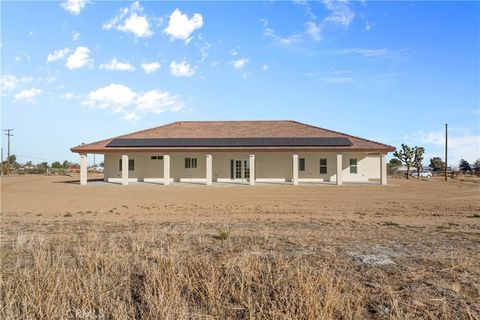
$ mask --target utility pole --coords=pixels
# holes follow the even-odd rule
[[[10,162],[10,137],[14,135],[10,133],[12,132],[11,131],[15,130],[13,129],[6,129],[3,131],[7,132],[4,134],[8,137],[8,141],[7,156],[8,157],[7,160],[8,161]]]
[[[448,158],[447,160],[448,152],[448,125],[449,124],[445,123],[445,160],[444,177],[445,181],[447,181],[448,177]]]

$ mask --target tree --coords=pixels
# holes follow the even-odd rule
[[[52,163],[51,167],[55,169],[59,169],[64,167],[63,166],[59,161],[56,161]]]
[[[460,170],[464,172],[469,171],[471,171],[471,167],[469,163],[466,160],[462,159],[461,158],[459,165]]]
[[[430,158],[430,164],[429,166],[434,172],[439,171],[443,171],[445,168],[445,164],[440,157],[432,157],[434,158]]]
[[[103,168],[104,166],[104,162],[102,162],[104,161],[100,162],[99,166]]]
[[[7,158],[7,162],[11,164],[17,163],[16,162],[16,156],[13,154],[8,157]]]
[[[473,170],[477,173],[480,172],[480,159],[477,159],[474,164],[473,166]]]
[[[395,151],[393,155],[403,164],[406,165],[407,169],[407,173],[406,178],[409,179],[410,169],[413,163],[414,154],[414,150],[408,146],[404,144],[401,145],[401,150],[399,150]]]
[[[43,162],[37,165],[38,173],[46,173],[48,170],[48,162]]]
[[[71,164],[69,161],[65,160],[62,165],[64,169],[67,169]]]
[[[422,147],[415,147],[414,150],[414,155],[413,164],[417,169],[418,177],[420,180],[420,175],[422,167],[422,162],[424,158],[423,155],[425,151],[426,150]]]

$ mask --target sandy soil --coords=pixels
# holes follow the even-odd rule
[[[314,256],[320,252],[333,252],[370,267],[381,268],[383,280],[398,284],[398,290],[428,290],[428,301],[437,299],[453,305],[452,310],[468,307],[474,315],[480,315],[480,277],[478,263],[480,259],[480,183],[435,180],[427,181],[390,179],[388,186],[359,185],[351,186],[224,186],[166,186],[144,184],[125,187],[111,184],[93,184],[82,187],[69,177],[17,176],[3,178],[1,184],[2,247],[6,248],[20,233],[53,234],[66,237],[86,226],[92,226],[106,233],[123,232],[148,228],[160,234],[180,233],[192,237],[206,237],[202,245],[215,246],[220,231],[227,230],[231,239],[261,239],[262,250],[278,251],[284,254],[301,254]],[[376,266],[377,258],[386,259],[386,266]],[[362,271],[368,277],[369,269]],[[471,267],[455,268],[459,265]]]
[[[34,230],[43,229],[51,224],[62,225],[82,222],[132,225],[146,223],[175,223],[188,229],[192,225],[223,225],[243,233],[252,228],[272,229],[276,234],[283,232],[292,236],[306,236],[301,230],[316,233],[321,231],[323,240],[330,239],[325,232],[331,232],[334,238],[343,237],[349,242],[368,237],[391,237],[401,231],[402,238],[411,233],[409,240],[424,236],[425,232],[439,232],[461,238],[471,245],[478,245],[480,233],[480,183],[451,181],[446,183],[440,180],[427,181],[391,179],[388,186],[363,185],[347,186],[308,185],[304,186],[214,186],[208,187],[200,185],[165,186],[149,184],[141,184],[124,187],[113,184],[94,184],[80,186],[74,178],[61,176],[54,177],[36,176],[3,177],[1,184],[1,212],[3,237],[19,230],[12,225],[28,226]],[[454,248],[453,243],[447,246]]]

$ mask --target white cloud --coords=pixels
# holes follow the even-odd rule
[[[338,25],[344,27],[348,27],[352,22],[356,14],[349,8],[347,1],[324,0],[323,2],[326,8],[331,13],[322,21],[325,23],[329,23],[334,25]]]
[[[152,36],[154,33],[151,28],[151,24],[147,16],[143,14],[143,9],[138,1],[133,3],[130,7],[120,8],[119,13],[108,22],[104,23],[103,28],[108,30],[113,29],[124,32],[128,32],[132,33],[135,37],[142,38],[146,38]]]
[[[335,53],[340,54],[357,54],[361,55],[365,57],[381,57],[389,55],[390,53],[388,49],[369,49],[353,48],[349,48],[351,49],[346,49],[336,50]]]
[[[75,31],[72,31],[71,33],[72,39],[73,41],[77,41],[80,37],[80,33]]]
[[[135,123],[141,118],[134,112],[125,112],[123,117],[121,118],[131,123]]]
[[[131,15],[126,19],[124,25],[117,28],[121,31],[128,32],[132,32],[135,36],[140,38],[149,37],[153,35],[153,31],[151,31],[148,19],[144,16],[140,16],[135,13]]]
[[[91,65],[93,63],[93,59],[91,59],[90,54],[90,50],[86,47],[77,47],[74,53],[69,56],[66,63],[66,67],[70,69],[76,69]]]
[[[32,31],[31,29],[28,34],[28,36],[32,36],[34,33],[33,29]]]
[[[187,44],[191,39],[191,34],[196,30],[203,26],[203,19],[202,14],[196,13],[189,19],[187,15],[182,13],[179,9],[175,9],[170,16],[169,22],[167,27],[164,31],[170,36],[172,40],[177,39],[185,41]]]
[[[237,56],[238,55],[238,51],[234,49],[233,48],[230,52],[230,55],[233,56]]]
[[[141,66],[145,72],[146,74],[150,74],[155,72],[161,68],[161,64],[158,62],[152,62],[150,63],[145,63],[141,64]]]
[[[112,70],[117,71],[135,71],[135,69],[130,63],[126,62],[120,62],[114,57],[108,62],[99,66],[100,69]]]
[[[312,39],[315,41],[319,41],[322,39],[321,36],[321,28],[315,22],[309,21],[305,23],[306,31],[307,35]]]
[[[136,97],[136,93],[126,86],[113,83],[105,87],[92,91],[88,94],[88,98],[82,104],[93,107],[94,106],[103,109],[112,108],[116,112],[120,112],[124,108],[129,105],[133,104]]]
[[[19,78],[13,75],[2,75],[0,79],[0,88],[3,95],[4,92],[13,91],[19,84],[23,83],[27,83],[33,81],[33,78],[27,77],[23,77]]]
[[[210,48],[212,47],[212,44],[208,42],[205,41],[201,48],[200,49],[201,57],[199,61],[197,62],[202,62],[206,60],[208,56]]]
[[[262,67],[263,72],[264,71],[267,71],[271,68],[267,65],[265,63]]]
[[[107,86],[90,92],[87,97],[81,104],[93,108],[97,108],[111,111],[115,113],[121,113],[123,119],[133,123],[141,119],[140,115],[151,113],[158,114],[167,111],[175,112],[179,111],[183,108],[184,104],[180,97],[165,91],[156,90],[152,90],[145,92],[135,92],[131,89],[123,85],[113,83]]]
[[[47,63],[59,60],[65,57],[71,50],[68,48],[63,48],[65,49],[56,50],[49,54],[48,53],[47,59]]]
[[[396,82],[399,75],[398,73],[380,72],[376,73],[364,72],[353,71],[347,70],[337,70],[339,71],[328,72],[330,73],[312,72],[307,72],[302,75],[309,77],[314,77],[318,78],[322,81],[327,83],[336,84],[353,84],[357,86],[363,87],[370,86],[377,86],[381,85],[383,86],[390,85]]]
[[[69,12],[74,15],[79,15],[81,11],[85,8],[87,1],[88,0],[68,0],[60,4],[62,7]]]
[[[18,102],[23,100],[31,103],[35,102],[35,98],[42,93],[43,93],[43,90],[36,88],[33,88],[29,89],[25,89],[20,92],[16,94],[15,93],[14,100],[16,102]]]
[[[182,63],[177,63],[173,60],[170,65],[170,70],[171,74],[178,77],[182,76],[189,77],[193,76],[195,74],[195,70],[185,61],[181,62]]]
[[[68,92],[60,96],[60,98],[71,100],[74,99],[78,99],[81,97],[70,92]]]
[[[282,46],[289,47],[290,47],[302,41],[302,36],[298,34],[293,34],[287,37],[285,37],[279,36],[273,28],[269,27],[268,22],[265,18],[260,21],[263,23],[264,27],[264,35],[271,38],[278,44]]]
[[[245,67],[245,65],[249,63],[249,59],[245,57],[243,57],[237,60],[232,62],[234,68],[238,70],[239,70]]]
[[[137,100],[137,111],[145,111],[153,113],[161,113],[167,110],[178,111],[182,109],[184,104],[177,96],[173,96],[168,92],[164,92],[157,90],[152,90],[147,92],[140,96]]]

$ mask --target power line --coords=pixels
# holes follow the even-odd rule
[[[58,160],[50,159],[39,157],[27,155],[20,154],[16,154],[16,156],[22,158],[27,159],[42,160],[46,161],[50,161],[54,162],[55,161],[60,161]]]

